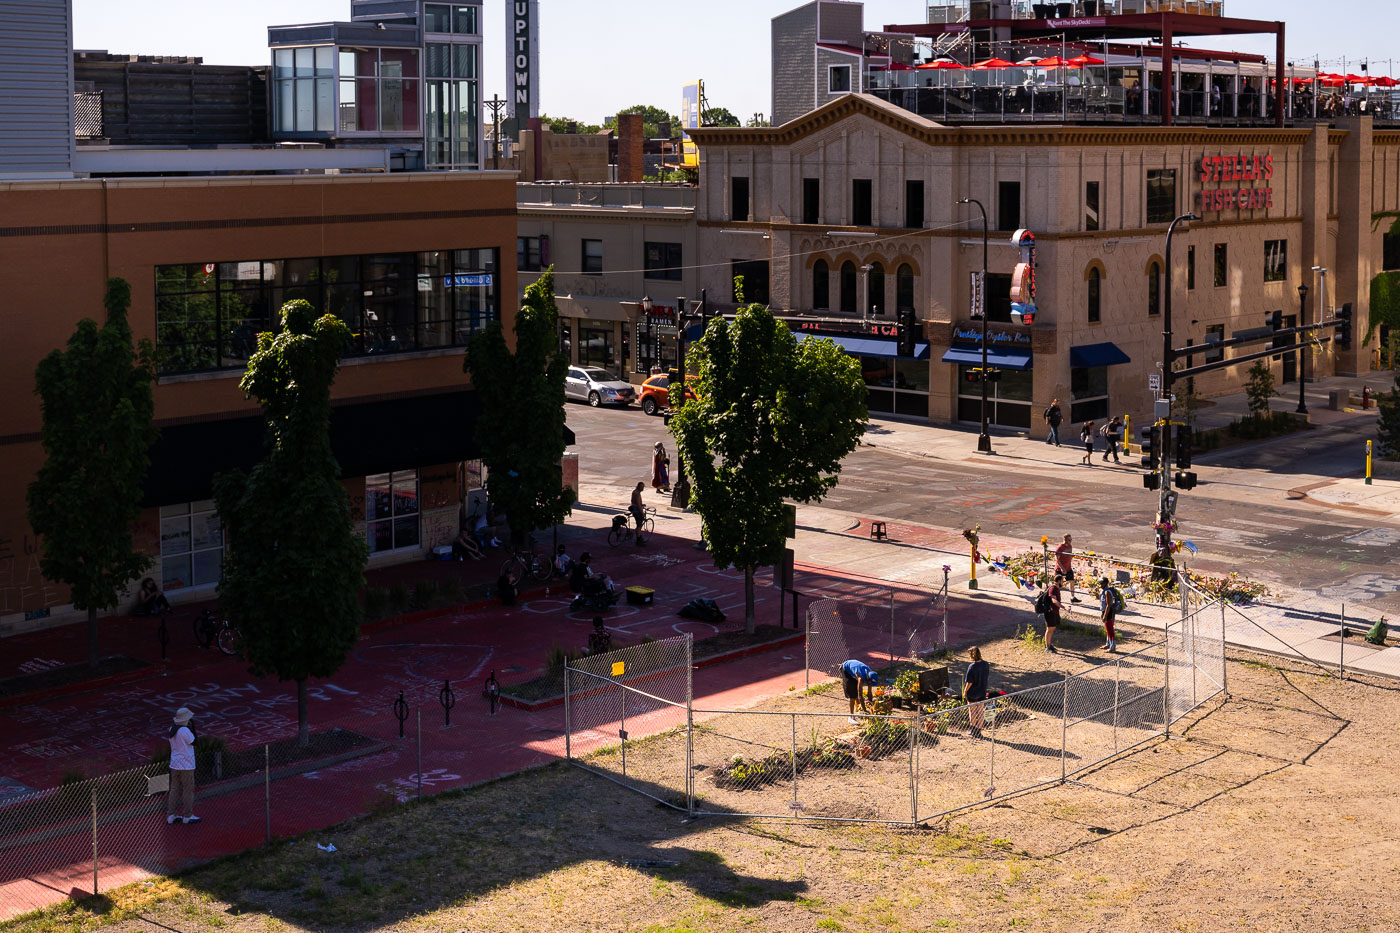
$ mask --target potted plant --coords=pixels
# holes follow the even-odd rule
[[[893,685],[901,702],[901,706],[906,706],[911,709],[917,709],[919,686],[919,672],[913,669],[907,669],[900,672],[895,679]]]

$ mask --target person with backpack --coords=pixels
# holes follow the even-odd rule
[[[1115,463],[1121,463],[1118,453],[1118,447],[1122,436],[1123,422],[1118,416],[1114,416],[1101,428],[1101,433],[1105,440],[1106,445],[1103,458],[1106,462],[1111,454]]]
[[[1085,451],[1080,463],[1092,466],[1092,455],[1094,448],[1094,421],[1088,420],[1081,426],[1080,439]]]
[[[1053,637],[1061,619],[1061,596],[1060,585],[1063,581],[1063,575],[1057,572],[1054,578],[1038,595],[1034,604],[1034,611],[1043,617],[1045,626],[1044,643],[1046,650],[1051,653],[1059,653],[1053,646]]]
[[[1106,641],[1101,650],[1116,652],[1115,623],[1118,612],[1124,608],[1124,600],[1120,592],[1110,584],[1109,579],[1105,577],[1100,580],[1101,620],[1106,632]]]
[[[1058,429],[1063,419],[1059,398],[1055,398],[1052,403],[1043,413],[1043,418],[1048,427],[1046,445],[1052,444],[1056,447],[1061,446],[1058,433]]]

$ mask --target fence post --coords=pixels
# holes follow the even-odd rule
[[[1222,682],[1222,690],[1226,697],[1229,697],[1228,684],[1228,667],[1226,655],[1226,617],[1227,611],[1225,603],[1221,600],[1220,604],[1221,616],[1221,640]]]
[[[894,650],[895,640],[895,596],[894,589],[891,587],[889,591],[889,653],[890,665],[893,666],[895,662]]]
[[[1197,656],[1197,619],[1194,614],[1189,617],[1190,627],[1190,635],[1191,685],[1192,711],[1197,707],[1197,692],[1196,685],[1198,669]]]
[[[416,711],[416,746],[417,768],[417,802],[421,804],[422,792],[422,752],[421,705]]]
[[[1112,731],[1114,753],[1116,754],[1118,750],[1117,733],[1117,715],[1119,707],[1121,664],[1121,660],[1114,661],[1115,673],[1115,680],[1113,704],[1113,733]]]
[[[1169,697],[1170,687],[1170,652],[1169,647],[1171,622],[1164,627],[1164,673],[1163,694],[1164,738],[1170,738],[1170,701]]]
[[[804,689],[810,689],[810,675],[811,663],[810,659],[811,647],[811,641],[810,618],[804,618],[802,623],[804,651]],[[797,626],[797,617],[794,611],[794,625]],[[811,608],[809,605],[809,615]]]
[[[1061,763],[1062,767],[1061,782],[1066,781],[1067,727],[1069,711],[1068,700],[1069,676],[1067,672],[1064,674],[1062,708],[1062,746]]]
[[[796,722],[796,716],[794,712],[791,716],[791,735],[790,764],[793,789],[791,815],[795,818],[798,812],[797,808],[798,802],[798,773],[796,761],[796,747],[797,743]]]
[[[1340,611],[1339,616],[1341,625],[1340,632],[1341,641],[1339,652],[1339,678],[1345,679],[1344,653],[1345,655],[1345,643],[1347,631],[1345,617],[1345,604],[1343,601],[1340,606]]]
[[[695,811],[695,801],[693,787],[694,783],[693,748],[693,707],[690,697],[687,697],[686,752],[686,772],[684,785],[687,803],[687,814],[693,818]]]
[[[98,873],[98,843],[97,834],[98,830],[97,813],[97,787],[95,781],[90,789],[91,801],[91,825],[92,847],[93,883],[93,897],[97,896],[99,890]]]
[[[910,734],[910,764],[911,828],[918,825],[918,797],[917,764],[918,746],[921,733],[921,723],[922,711],[916,706]]]
[[[1000,707],[997,712],[993,714],[991,730],[989,760],[989,771],[988,792],[983,796],[988,797],[993,796],[995,787],[995,754],[996,740],[995,736],[997,720],[999,717]]]
[[[570,671],[567,661],[564,668],[564,695],[563,710],[564,714],[566,761],[571,761],[571,727],[570,694]]]
[[[621,713],[619,733],[621,744],[621,761],[622,775],[625,780],[626,776],[626,702],[627,692],[626,688],[619,684],[619,689],[621,689]]]
[[[265,825],[265,844],[270,846],[272,841],[270,826],[270,745],[264,744],[264,769]]]

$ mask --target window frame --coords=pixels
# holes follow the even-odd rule
[[[1107,365],[1098,367],[1071,367],[1069,422],[1080,423],[1089,420],[1099,421],[1109,416],[1109,378]]]
[[[421,489],[417,468],[369,475],[364,477],[365,489],[365,538],[371,555],[422,549],[422,518]],[[386,483],[389,499],[389,513],[385,516],[371,515],[373,504],[371,486],[377,489]],[[413,497],[414,507],[412,512],[399,510],[399,486],[413,483]],[[412,541],[399,542],[399,526],[410,514],[413,519],[414,532]],[[388,525],[390,546],[386,548],[375,548],[376,540],[372,528]],[[384,484],[375,481],[385,476]]]
[[[1100,198],[1100,181],[1085,181],[1085,231],[1095,231],[1100,229],[1101,225]]]
[[[517,271],[540,272],[547,267],[548,235],[538,236],[517,236]]]
[[[751,210],[749,176],[730,176],[730,220],[734,221],[745,222],[749,220]],[[742,205],[743,211],[738,210]]]
[[[887,308],[885,299],[886,287],[886,273],[882,262],[877,259],[870,263],[871,268],[867,275],[866,289],[867,293],[867,307],[869,315],[883,316]]]
[[[803,177],[802,182],[802,224],[820,224],[820,194],[821,182],[820,178],[813,178]]]
[[[997,231],[1014,231],[1023,227],[1023,212],[1021,182],[1017,180],[998,180],[997,185],[997,227]],[[1008,220],[1012,225],[1008,226]]]
[[[683,243],[664,241],[644,241],[643,258],[643,279],[665,281],[681,281],[683,277]],[[652,260],[655,253],[656,259]]]
[[[831,64],[827,66],[828,88],[827,94],[841,94],[852,93],[854,86],[853,82],[854,76],[851,64]],[[844,87],[836,86],[835,78],[838,73],[845,73]]]
[[[916,278],[912,266],[908,263],[902,263],[895,270],[896,291],[895,304],[896,311],[915,308],[916,296],[915,298]]]
[[[853,314],[857,313],[859,305],[859,296],[858,269],[854,261],[848,259],[842,263],[839,269],[839,310],[843,313]]]
[[[1207,326],[1205,331],[1206,337],[1203,346],[1208,348],[1204,350],[1203,357],[1204,363],[1211,363],[1223,361],[1225,353],[1225,349],[1219,346],[1217,341],[1214,345],[1214,349],[1210,349],[1213,343],[1209,339],[1210,335],[1217,334],[1222,342],[1225,338],[1225,324],[1215,324]]]
[[[1089,269],[1086,278],[1086,304],[1087,320],[1089,324],[1101,324],[1101,302],[1102,276],[1098,268],[1094,266]]]
[[[1187,290],[1195,290],[1195,252],[1194,245],[1187,245]]]
[[[1393,232],[1389,229],[1382,232],[1382,271],[1400,270],[1400,231]]]
[[[1266,283],[1287,281],[1287,238],[1264,240],[1264,259],[1263,280]]]
[[[1169,223],[1177,217],[1177,169],[1147,169],[1144,187],[1145,195],[1145,225]]]
[[[812,306],[814,310],[830,310],[830,265],[824,258],[818,258],[813,265],[812,274]]]
[[[590,238],[580,238],[580,274],[593,276],[602,275],[604,271],[604,251],[603,240]],[[591,255],[590,245],[596,245],[596,255]]]
[[[868,178],[851,178],[851,226],[874,226],[874,199],[873,180]]]
[[[1228,286],[1228,243],[1215,243],[1213,253],[1213,287],[1220,288]]]
[[[910,229],[922,229],[925,224],[925,188],[923,179],[905,179],[905,198],[904,227]]]
[[[194,502],[165,505],[158,509],[160,541],[161,591],[180,590],[201,590],[215,588],[220,581],[222,563],[226,545],[223,527],[213,500],[199,500]],[[183,522],[185,546],[180,550],[167,550],[167,526],[177,522]],[[211,520],[216,524],[217,544],[197,546],[195,532],[197,520],[206,521],[205,532],[210,531],[212,526],[206,524]],[[212,577],[198,583],[196,569],[200,555],[217,554],[217,560]],[[188,579],[183,582],[166,576],[172,565],[181,561],[187,561],[186,570]]]
[[[1147,271],[1148,284],[1147,311],[1149,317],[1160,316],[1162,306],[1162,265],[1154,258],[1149,264]]]

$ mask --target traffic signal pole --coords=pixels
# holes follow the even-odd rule
[[[1160,474],[1158,523],[1165,529],[1158,535],[1157,547],[1170,546],[1170,531],[1166,529],[1172,518],[1170,506],[1171,486],[1171,406],[1173,382],[1172,311],[1173,282],[1172,241],[1178,223],[1200,219],[1193,213],[1186,213],[1175,218],[1168,227],[1165,246],[1165,292],[1163,305],[1162,394],[1154,408],[1154,418],[1161,423],[1161,447],[1159,453]]]

